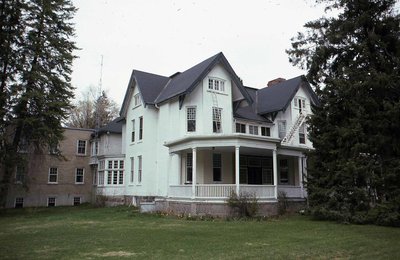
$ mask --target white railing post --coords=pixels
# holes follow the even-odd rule
[[[240,194],[240,161],[240,148],[241,147],[237,146],[235,148],[235,174],[236,190],[236,194]]]
[[[298,163],[299,179],[299,184],[301,192],[301,198],[304,198],[303,189],[303,173],[302,158],[300,155],[298,158]]]
[[[197,163],[197,150],[196,148],[192,148],[192,198],[194,199],[196,196],[196,181]]]
[[[277,179],[278,179],[277,168],[277,151],[275,148],[273,151],[273,167],[274,183],[274,187],[275,185],[274,191],[275,195],[274,193],[274,198],[277,199],[278,195],[277,182],[278,184]]]

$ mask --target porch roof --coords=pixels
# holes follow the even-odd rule
[[[164,146],[168,147],[170,153],[172,153],[184,150],[193,148],[214,147],[233,147],[237,146],[242,147],[246,147],[271,150],[276,149],[278,144],[280,143],[280,139],[276,138],[255,136],[251,136],[242,134],[233,134],[229,135],[204,135],[188,136],[174,140],[170,141],[164,143]]]

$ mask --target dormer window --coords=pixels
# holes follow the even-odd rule
[[[134,97],[134,106],[136,107],[140,105],[141,105],[140,95],[138,94],[137,93]]]
[[[208,87],[209,90],[214,90],[220,92],[225,92],[225,87],[224,85],[225,81],[220,79],[213,78],[209,78]]]
[[[297,97],[295,97],[294,100],[294,105],[295,109],[298,109],[300,113],[301,112],[305,110],[306,110],[306,102],[305,98]]]

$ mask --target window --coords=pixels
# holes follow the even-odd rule
[[[236,124],[236,133],[246,133],[246,126],[245,124],[237,123]]]
[[[192,183],[193,169],[193,154],[191,153],[187,153],[186,162],[186,183]]]
[[[131,142],[135,142],[135,120],[132,120],[132,129],[131,138]]]
[[[143,138],[143,117],[140,117],[139,120],[139,140],[142,140]]]
[[[272,169],[268,168],[262,168],[262,183],[265,184],[272,185],[273,183],[273,173]]]
[[[107,177],[107,184],[110,185],[121,185],[123,184],[124,176],[124,161],[122,160],[108,160]]]
[[[56,184],[58,181],[58,168],[52,168],[54,167],[50,168],[49,169],[48,183]]]
[[[249,134],[256,135],[258,135],[258,126],[250,125],[249,126]]]
[[[304,122],[301,126],[300,124],[299,131],[299,143],[301,144],[305,144],[305,126]]]
[[[130,157],[131,165],[130,181],[132,183],[134,183],[134,157]]]
[[[216,182],[220,182],[222,180],[221,167],[222,165],[221,154],[215,154],[214,152],[213,157],[213,181]]]
[[[104,174],[105,166],[105,162],[106,161],[103,160],[99,161],[98,172],[98,185],[100,186],[104,185]]]
[[[83,184],[84,182],[84,169],[82,168],[77,168],[75,174],[75,184]]]
[[[220,133],[222,132],[221,125],[221,116],[222,108],[213,107],[213,112],[212,116],[213,120],[213,132],[216,133]]]
[[[281,159],[279,163],[280,169],[280,183],[283,184],[288,184],[289,182],[289,175],[288,160],[286,159]]]
[[[210,78],[208,84],[209,82],[208,88],[211,90],[213,90],[221,92],[225,92],[225,84],[224,86],[225,81],[220,79]]]
[[[73,205],[76,206],[77,206],[81,204],[81,197],[74,197],[73,200]]]
[[[284,138],[286,135],[286,121],[279,121],[278,124],[279,138]]]
[[[24,198],[22,197],[16,197],[15,200],[15,208],[23,208],[24,200]]]
[[[86,141],[84,140],[78,140],[77,147],[77,154],[80,155],[86,155]]]
[[[304,98],[296,97],[294,99],[294,106],[297,110],[298,108],[300,112],[306,109],[306,100]]]
[[[270,128],[268,127],[263,127],[262,125],[261,130],[261,135],[264,136],[270,136]]]
[[[16,171],[15,182],[19,184],[24,183],[25,177],[25,167],[23,165],[19,165],[16,167]]]
[[[141,183],[142,179],[142,156],[138,156],[138,183]]]
[[[48,201],[47,206],[50,207],[55,207],[56,205],[56,198],[54,197],[48,197]]]
[[[188,107],[187,110],[187,132],[195,132],[196,130],[196,107]]]
[[[136,107],[140,105],[141,105],[140,95],[138,94],[137,93],[134,97],[134,106]]]
[[[98,148],[99,148],[98,146],[99,144],[97,140],[95,142],[94,140],[91,144],[91,155],[94,156],[98,155]]]

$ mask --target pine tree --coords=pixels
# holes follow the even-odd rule
[[[2,90],[2,104],[1,108],[3,127],[1,134],[2,144],[2,166],[3,175],[0,196],[4,201],[6,196],[9,184],[17,162],[21,159],[17,149],[22,142],[38,149],[56,143],[62,139],[62,131],[61,122],[67,118],[67,112],[70,107],[70,100],[73,96],[73,88],[70,82],[70,77],[73,57],[72,51],[77,48],[71,38],[74,34],[74,29],[71,20],[76,10],[70,0],[44,0],[16,1],[2,0],[1,4],[15,20],[9,18],[10,24],[3,28],[17,28],[13,30],[4,30],[11,41],[4,44],[12,43],[10,48],[1,50],[1,57],[10,55],[16,59],[10,59],[2,64],[1,69],[8,71]]]
[[[309,156],[311,163],[309,167],[308,186],[310,207],[314,215],[324,218],[363,223],[370,222],[389,225],[400,225],[400,26],[400,18],[394,9],[396,1],[352,0],[327,0],[328,9],[336,9],[339,13],[338,17],[323,18],[306,24],[307,33],[300,33],[292,41],[292,49],[287,51],[292,63],[308,70],[307,78],[315,86],[322,105],[314,110],[314,115],[311,119],[309,133],[315,149]]]

